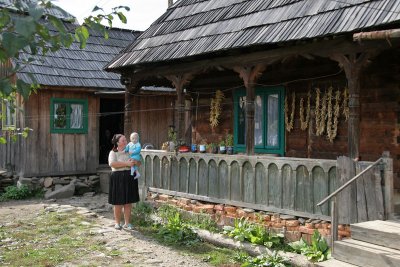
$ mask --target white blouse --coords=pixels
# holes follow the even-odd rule
[[[119,171],[130,170],[130,167],[113,168],[111,165],[113,162],[124,162],[129,161],[129,155],[128,153],[123,151],[121,152],[115,152],[111,150],[109,154],[108,161],[110,167],[111,167],[112,171]]]

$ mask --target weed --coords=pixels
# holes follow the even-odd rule
[[[43,197],[44,194],[42,189],[34,190],[30,190],[28,186],[27,185],[23,185],[18,187],[13,185],[14,186],[9,186],[5,188],[5,192],[1,195],[0,196],[0,203],[1,201],[14,200],[19,200],[28,198],[33,197]]]
[[[151,205],[145,202],[138,202],[132,210],[132,219],[134,223],[135,224],[139,226],[144,226],[151,225],[152,221],[151,216],[153,212],[153,209]]]
[[[293,242],[288,244],[292,249],[294,252],[299,253],[306,256],[308,260],[312,261],[313,262],[319,262],[324,261],[330,258],[330,250],[325,239],[323,238],[317,230],[315,230],[312,236],[311,241],[311,245],[309,245],[302,239],[299,241]]]
[[[268,255],[262,255],[252,258],[254,257],[248,257],[245,261],[241,266],[242,267],[260,267],[264,266],[277,267],[284,267],[291,266],[290,262],[285,258],[279,255],[277,251],[276,251]]]

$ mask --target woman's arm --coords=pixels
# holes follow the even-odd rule
[[[126,162],[120,161],[115,161],[108,164],[113,168],[117,168],[132,167],[134,165],[135,165],[133,161],[124,161]]]

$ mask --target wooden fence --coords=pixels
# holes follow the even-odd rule
[[[143,163],[141,167],[141,174],[140,185],[150,191],[204,201],[250,208],[257,210],[274,212],[303,217],[330,220],[330,202],[318,208],[316,204],[352,177],[347,177],[351,172],[338,169],[336,160],[330,160],[261,156],[230,155],[191,153],[175,153],[160,151],[142,150]],[[363,217],[351,214],[364,204],[357,200],[357,191],[355,196],[353,187],[340,195],[342,205],[350,208],[340,210],[339,223],[348,223],[357,221]],[[381,176],[377,175],[378,171],[374,170],[359,195],[364,191],[364,197],[372,190],[376,191],[375,197],[379,197]],[[375,210],[380,214],[383,208],[379,207]],[[369,163],[363,162],[359,166],[365,166]],[[352,200],[356,205],[346,203]],[[380,215],[373,215],[369,217],[379,217]],[[347,165],[346,170],[350,170]]]

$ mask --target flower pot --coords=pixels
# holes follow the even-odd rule
[[[234,151],[234,150],[233,146],[227,146],[226,149],[226,153],[230,155],[233,155]]]
[[[205,153],[206,151],[206,145],[199,145],[199,152],[201,153]]]
[[[219,149],[219,153],[221,154],[225,154],[226,152],[226,147],[224,146],[220,146]]]
[[[191,147],[191,152],[193,152],[193,153],[197,152],[197,144],[192,144]]]
[[[169,143],[169,148],[168,148],[170,152],[176,151],[175,150],[175,143],[171,141]]]

